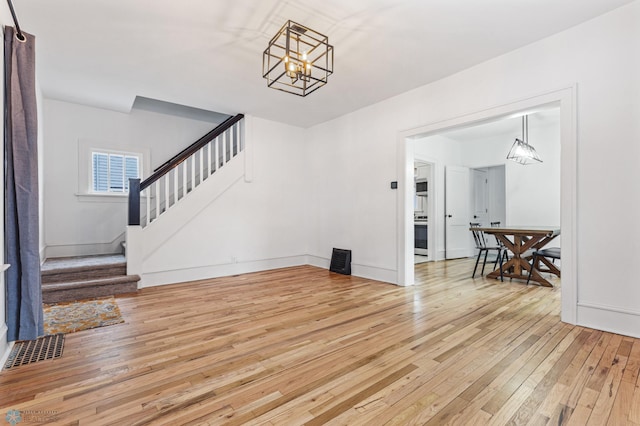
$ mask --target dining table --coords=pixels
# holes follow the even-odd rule
[[[541,275],[541,272],[548,272],[560,277],[560,270],[550,261],[542,256],[537,258],[548,268],[543,271],[538,269],[529,262],[527,252],[541,249],[554,239],[560,235],[560,226],[506,226],[504,227],[476,227],[470,229],[482,231],[486,234],[494,235],[499,242],[511,253],[510,259],[502,265],[502,275],[506,277],[527,280],[532,268],[530,280],[546,287],[553,287],[550,281]],[[486,275],[490,278],[501,278],[501,272],[499,268]]]

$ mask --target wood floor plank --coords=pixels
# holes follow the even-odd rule
[[[465,259],[416,265],[416,286],[399,287],[358,277],[335,274],[309,265],[145,289],[117,298],[125,323],[68,334],[63,357],[0,372],[0,413],[11,409],[55,412],[56,424],[103,425],[207,424],[242,425],[388,425],[589,424],[640,424],[640,340],[564,324],[559,320],[561,281],[554,278],[554,289],[526,285],[522,282],[469,277],[475,261]]]
[[[631,409],[628,417],[630,421],[635,423],[640,424],[640,383],[636,383],[632,399]],[[638,380],[640,381],[640,377]]]

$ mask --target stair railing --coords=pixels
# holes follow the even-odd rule
[[[128,225],[141,225],[141,199],[143,195],[146,202],[142,223],[146,226],[175,204],[241,152],[244,148],[243,114],[239,114],[225,120],[224,122],[154,170],[153,174],[143,181],[139,179],[130,179],[129,188]]]

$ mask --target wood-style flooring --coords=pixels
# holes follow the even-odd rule
[[[48,416],[49,424],[114,425],[170,424],[341,425],[547,424],[600,425],[640,425],[640,340],[562,323],[559,319],[560,293],[558,280],[555,289],[470,277],[474,261],[462,260],[416,265],[417,286],[404,288],[360,278],[338,275],[310,265],[184,284],[144,289],[139,294],[117,298],[126,323],[67,335],[63,358],[0,372],[0,423],[10,409],[20,410],[24,416]]]

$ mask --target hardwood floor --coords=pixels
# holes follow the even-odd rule
[[[126,323],[67,335],[63,358],[0,372],[0,419],[12,408],[33,415],[46,412],[58,420],[51,424],[122,425],[163,424],[301,424],[380,425],[507,424],[640,425],[640,340],[565,324],[559,321],[560,289],[544,288],[516,282],[469,278],[474,263],[463,260],[416,265],[417,286],[403,288],[355,277],[340,276],[315,267],[297,267],[192,283],[145,289],[134,295],[117,298]]]

